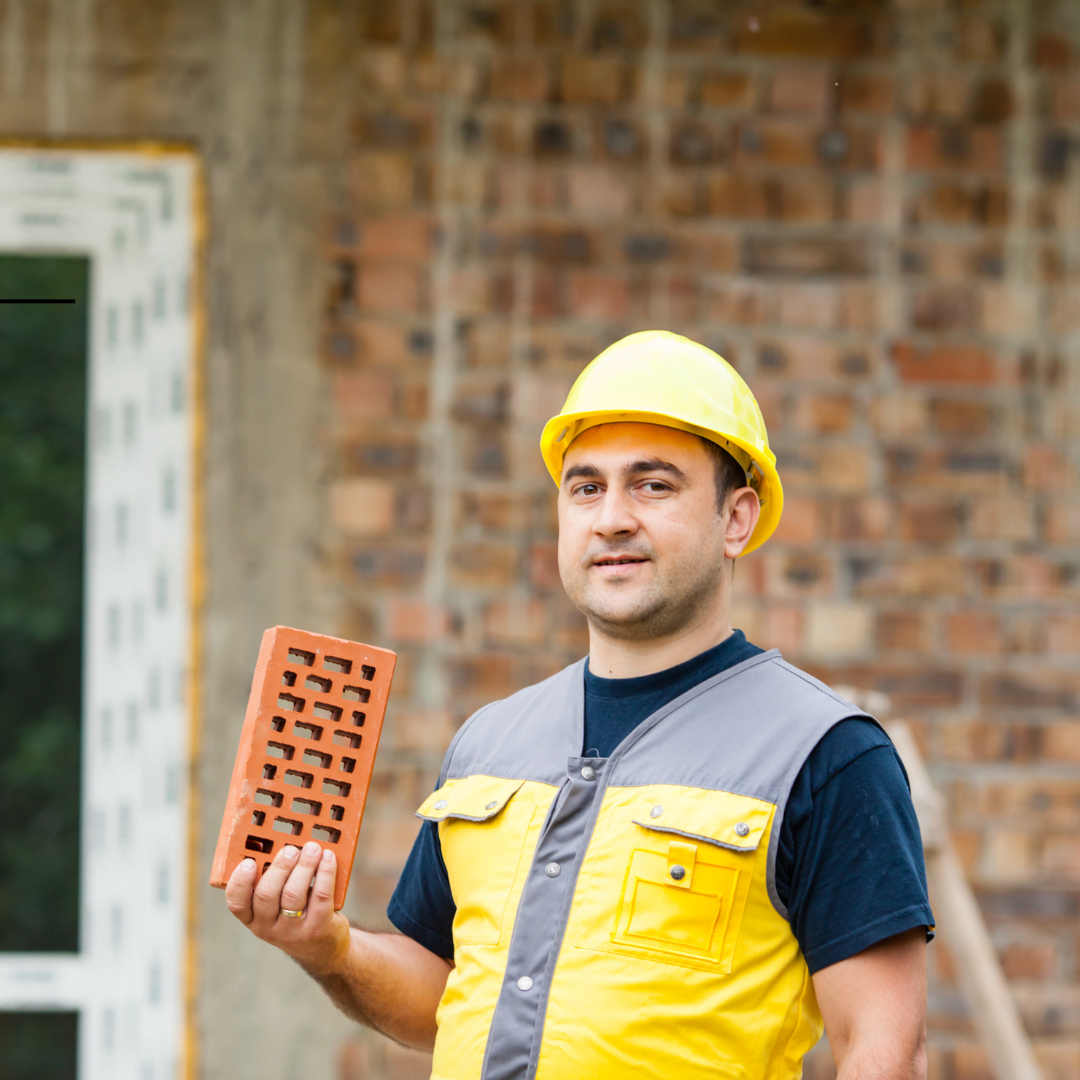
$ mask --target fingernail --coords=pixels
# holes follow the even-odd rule
[[[304,849],[304,853],[308,855],[317,855],[320,850],[320,846],[317,842],[311,841],[306,843]]]
[[[332,850],[324,848],[322,856],[322,862],[325,864],[331,864],[334,860],[334,854]]]
[[[295,861],[300,854],[299,849],[292,845],[287,845],[283,850],[282,855],[283,859],[289,862]]]
[[[241,863],[239,868],[246,873],[255,871],[256,866],[255,859],[245,858]]]

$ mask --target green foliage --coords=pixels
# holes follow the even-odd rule
[[[0,256],[0,297],[75,297],[76,305],[0,305],[0,821],[0,951],[75,951],[78,947],[79,804],[85,494],[88,260],[76,257]]]
[[[77,1013],[56,1013],[0,1013],[0,1075],[6,1080],[76,1080],[76,1052]]]

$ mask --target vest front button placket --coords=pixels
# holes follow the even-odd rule
[[[595,770],[590,766],[586,765],[581,769],[580,774],[583,779],[587,781],[594,781],[596,775]]]
[[[558,877],[561,871],[561,865],[557,862],[549,862],[545,868],[545,874],[550,878]]]
[[[522,976],[517,981],[517,986],[520,991],[528,991],[532,989],[533,985],[533,980],[528,976]]]

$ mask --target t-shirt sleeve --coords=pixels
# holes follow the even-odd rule
[[[456,909],[440,845],[437,822],[424,821],[414,843],[387,909],[388,918],[400,931],[440,957],[452,960],[454,955],[452,927]]]
[[[893,935],[918,927],[926,927],[930,939],[934,921],[928,897],[920,832],[902,764],[888,737],[875,725],[862,719],[849,719],[830,729],[808,758],[794,784],[786,808],[777,852],[775,878],[778,896],[785,906],[811,973],[848,958]]]

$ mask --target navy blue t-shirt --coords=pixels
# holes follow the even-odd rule
[[[834,726],[810,754],[793,784],[782,822],[775,867],[775,886],[812,973],[858,953],[878,942],[914,927],[932,927],[920,835],[903,767],[888,737],[873,722],[853,717]],[[724,642],[684,663],[658,673],[629,679],[604,679],[585,669],[585,756],[607,757],[641,721],[696,685],[730,667],[762,652],[737,630]],[[440,848],[437,824],[424,821],[388,907],[388,917],[398,929],[441,957],[453,958],[452,924],[456,910]]]

